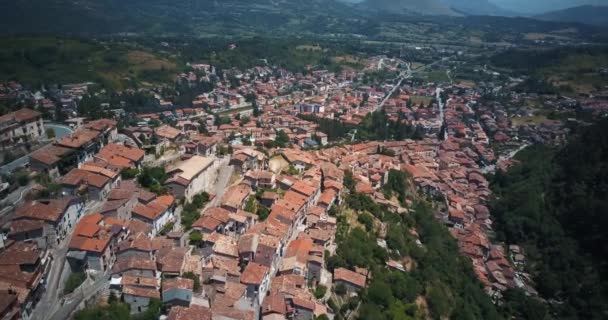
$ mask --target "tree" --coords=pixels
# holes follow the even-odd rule
[[[231,122],[230,118],[226,116],[216,115],[215,118],[215,123],[213,123],[217,126],[220,126],[225,124],[229,124]]]
[[[277,133],[276,137],[274,142],[277,147],[282,148],[286,147],[290,140],[289,136],[283,131],[285,130],[279,130]]]
[[[123,180],[129,180],[134,178],[139,174],[139,170],[136,168],[125,168],[121,170],[121,176]]]
[[[190,244],[196,246],[200,246],[202,242],[202,234],[196,231],[192,231],[189,236],[189,240]]]
[[[258,209],[257,213],[259,221],[265,221],[269,215],[270,213],[270,209],[265,206],[260,206]]]
[[[21,186],[25,186],[29,183],[30,179],[28,174],[24,172],[22,172],[17,175],[17,183]]]
[[[257,210],[257,202],[255,197],[251,196],[248,200],[245,206],[244,210],[248,212],[253,213],[255,214]]]
[[[182,274],[182,277],[185,278],[193,280],[194,284],[193,289],[193,291],[198,292],[200,292],[201,286],[201,284],[199,276],[190,271]]]
[[[46,131],[46,135],[48,139],[54,139],[56,137],[55,130],[51,128],[47,128]]]
[[[208,130],[206,126],[206,122],[204,120],[200,120],[198,123],[199,125],[198,129],[199,133],[207,134],[208,132]]]
[[[345,171],[344,180],[344,185],[347,189],[351,191],[351,192],[354,191],[356,183],[353,176],[352,171],[348,170]]]
[[[374,223],[373,218],[370,214],[364,212],[364,213],[359,214],[357,218],[357,221],[364,225],[367,231],[373,231],[374,227]]]
[[[317,299],[321,299],[326,296],[325,295],[327,291],[327,287],[326,287],[322,285],[318,285],[315,289],[314,294],[315,298]]]
[[[83,272],[74,272],[69,275],[69,276],[65,283],[64,290],[64,294],[68,294],[71,293],[81,285],[86,279],[86,274]]]
[[[338,295],[342,296],[342,295],[346,294],[347,291],[346,288],[342,282],[341,282],[336,285],[335,286],[334,291],[336,295]]]
[[[250,118],[247,116],[244,116],[240,117],[239,125],[242,127],[249,123],[250,122]]]

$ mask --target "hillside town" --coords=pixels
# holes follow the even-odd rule
[[[512,105],[535,98],[536,93],[508,93],[503,102],[487,101],[479,86],[413,81],[408,61],[373,56],[362,71],[346,70],[339,72],[311,69],[306,74],[292,73],[278,67],[262,66],[244,70],[218,70],[212,65],[191,62],[189,72],[180,74],[175,82],[191,89],[210,85],[209,91],[195,95],[188,107],[174,104],[161,90],[143,88],[156,104],[156,110],[132,111],[125,105],[101,105],[103,115],[97,119],[81,113],[80,103],[93,93],[91,84],[72,85],[33,93],[16,82],[0,84],[0,99],[26,100],[28,106],[0,117],[0,143],[6,152],[23,152],[23,159],[4,163],[11,166],[2,179],[19,176],[4,184],[0,236],[0,314],[3,319],[67,319],[79,310],[116,298],[128,305],[131,314],[144,314],[156,303],[162,304],[166,319],[303,320],[334,319],[339,310],[332,301],[360,295],[375,275],[363,265],[350,267],[327,265],[330,257],[337,255],[337,240],[348,195],[356,194],[371,199],[387,211],[402,216],[412,215],[414,201],[426,201],[457,243],[459,253],[470,260],[475,274],[492,300],[499,301],[508,288],[520,288],[530,295],[538,294],[526,270],[526,253],[523,248],[494,241],[492,216],[488,204],[492,195],[486,175],[513,165],[513,155],[529,144],[564,144],[570,132],[566,121],[546,119],[539,122],[521,121],[536,115],[537,110],[513,110]],[[578,108],[604,114],[608,107],[606,96],[569,98],[545,95],[545,102],[566,110]],[[384,231],[374,233],[379,247],[392,254],[385,261],[387,268],[405,273],[412,269],[411,261],[396,258]],[[385,192],[390,172],[403,172],[413,191],[404,200]],[[368,78],[366,70],[384,70],[388,76],[379,82]],[[66,132],[49,134],[48,124],[60,125]],[[410,233],[420,247],[426,246],[413,228]],[[373,218],[380,231],[389,227],[386,222]]]

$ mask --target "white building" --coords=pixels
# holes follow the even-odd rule
[[[175,167],[169,169],[167,173],[171,177],[165,184],[176,198],[184,198],[189,201],[191,200],[193,196],[201,192],[210,190],[214,182],[214,172],[216,168],[214,158],[209,157],[193,156],[193,157],[180,163]]]
[[[11,145],[11,144],[21,142],[26,139],[34,140],[45,135],[44,126],[41,114],[33,110],[27,108],[23,108],[14,112],[13,112],[0,117],[0,144],[4,146]]]

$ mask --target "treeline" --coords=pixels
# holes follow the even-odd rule
[[[512,168],[505,174],[498,172],[491,181],[495,197],[491,205],[497,237],[509,244],[521,244],[526,251],[528,271],[532,274],[540,295],[547,300],[552,317],[563,319],[605,319],[608,313],[608,299],[606,278],[608,274],[608,173],[608,120],[604,119],[599,123],[583,130],[580,134],[560,151],[538,145],[527,149],[516,156],[522,162]]]
[[[377,140],[399,140],[410,139],[419,140],[423,138],[424,134],[422,128],[407,124],[400,114],[396,122],[390,119],[384,110],[380,110],[366,115],[364,119],[357,125],[345,123],[337,119],[322,118],[314,115],[298,114],[299,118],[319,124],[318,130],[328,135],[329,141],[337,141],[348,137],[356,131],[355,139],[364,141]]]
[[[357,68],[363,66],[355,62],[338,61],[333,57],[340,57],[358,52],[355,48],[350,47],[347,43],[313,42],[296,39],[274,39],[258,37],[238,41],[237,47],[230,47],[235,42],[224,40],[211,39],[200,43],[192,43],[187,46],[179,48],[181,53],[186,61],[202,61],[213,65],[220,70],[234,68],[243,69],[266,64],[281,67],[293,72],[308,73],[310,66],[320,69],[327,69],[331,71],[340,71],[343,66],[348,66]]]
[[[455,241],[449,234],[446,228],[436,220],[429,204],[419,201],[413,206],[411,214],[399,215],[378,204],[366,195],[351,191],[346,198],[346,208],[338,213],[337,254],[327,259],[327,265],[330,270],[340,267],[352,268],[359,267],[367,268],[372,276],[367,288],[361,293],[359,298],[347,300],[337,311],[336,319],[340,319],[351,310],[357,309],[359,319],[399,320],[412,319],[445,319],[504,319],[505,313],[494,305],[476,277],[468,260],[460,255]],[[407,197],[408,182],[404,181],[398,182],[394,181],[384,190],[396,196]],[[409,270],[405,272],[390,268],[385,265],[389,258],[404,263]],[[380,246],[377,241],[381,233],[380,223],[387,227],[385,239],[387,250]],[[354,227],[349,217],[351,209],[362,227]],[[406,177],[393,171],[393,180]],[[419,236],[421,243],[416,242],[416,232]],[[329,306],[336,304],[332,301]]]
[[[497,54],[490,58],[491,64],[497,67],[513,69],[519,71],[524,71],[529,73],[532,71],[547,67],[550,67],[560,63],[564,59],[572,55],[578,55],[599,56],[608,54],[608,46],[591,46],[586,47],[561,47],[556,49],[542,50],[532,50],[510,49]]]

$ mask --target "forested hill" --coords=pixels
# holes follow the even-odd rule
[[[569,144],[559,150],[539,146],[531,147],[517,156],[521,163],[511,168],[507,174],[497,173],[493,180],[493,188],[496,198],[491,205],[495,219],[497,235],[509,244],[520,244],[524,246],[528,260],[527,265],[536,282],[541,297],[547,299],[550,313],[555,319],[608,319],[608,118],[574,135]]]

